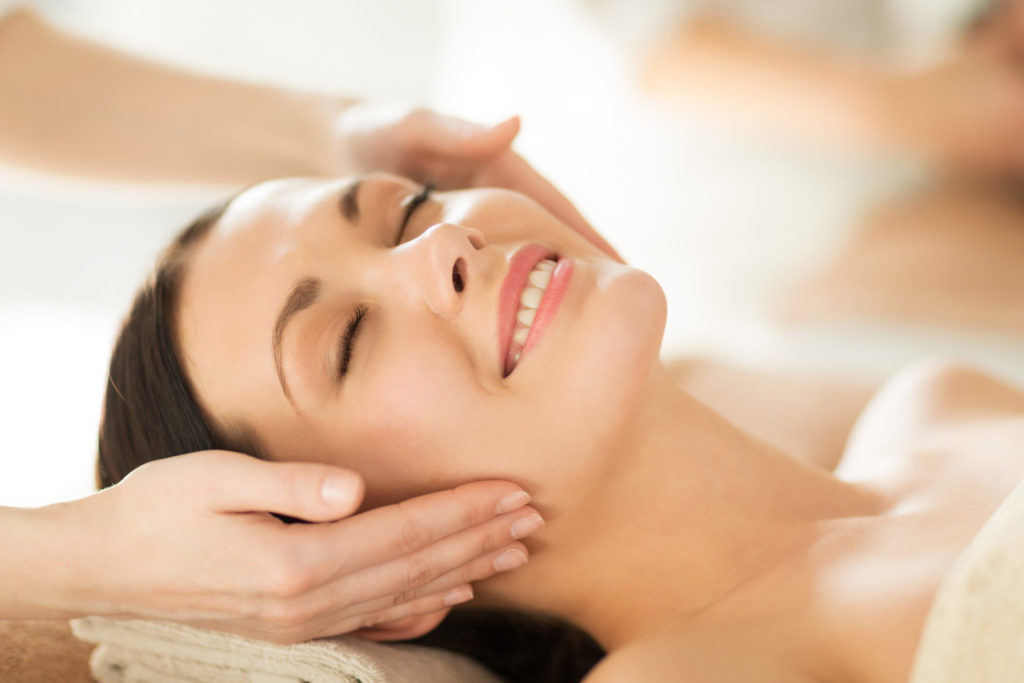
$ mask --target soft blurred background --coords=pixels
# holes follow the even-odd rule
[[[929,172],[912,159],[884,155],[854,156],[745,132],[698,108],[692,110],[654,98],[637,86],[638,29],[620,14],[663,16],[664,2],[603,3],[578,0],[301,0],[202,0],[53,0],[36,4],[47,19],[70,31],[162,61],[220,75],[427,106],[488,124],[518,113],[524,118],[517,149],[562,190],[629,261],[652,272],[666,288],[670,309],[664,354],[713,354],[742,362],[879,377],[924,354],[954,354],[1024,381],[1023,348],[1015,336],[960,327],[856,318],[786,324],[775,313],[787,292],[851,238],[851,232],[880,200],[918,187]],[[75,181],[3,167],[0,171],[0,418],[4,444],[0,469],[0,505],[36,505],[89,492],[106,362],[120,317],[159,249],[195,214],[229,192],[229,188],[144,186]],[[917,40],[928,50],[940,2],[904,2],[900,22],[921,28]]]

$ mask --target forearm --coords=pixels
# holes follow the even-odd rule
[[[741,122],[842,146],[879,147],[898,144],[898,132],[892,125],[889,101],[894,82],[899,78],[880,64],[841,58],[826,52],[784,45],[765,40],[730,25],[711,20],[697,20],[686,25],[648,55],[642,76],[646,87],[660,96],[703,107],[724,118],[742,119]]]
[[[0,507],[0,584],[0,619],[63,619],[80,616],[80,612],[69,606],[69,598],[73,591],[72,580],[79,570],[77,556],[81,539],[74,539],[60,523],[60,512],[57,506],[35,509]]]
[[[0,159],[40,170],[125,180],[247,183],[278,176],[326,173],[330,159],[331,124],[347,103],[336,98],[293,92],[188,73],[107,49],[58,31],[27,12],[17,12],[0,25]]]

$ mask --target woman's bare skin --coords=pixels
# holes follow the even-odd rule
[[[833,471],[843,480],[886,482],[883,488],[894,502],[882,535],[875,531],[859,540],[859,555],[836,563],[829,573],[829,598],[789,622],[773,617],[764,626],[728,622],[709,629],[668,634],[618,654],[620,661],[608,660],[609,680],[630,668],[654,679],[673,669],[701,672],[695,680],[826,680],[820,671],[844,671],[844,681],[906,681],[931,602],[951,564],[1007,494],[1024,478],[1024,393],[973,369],[929,362],[899,374],[877,391],[869,382],[817,379],[734,367],[713,360],[691,359],[668,365],[680,386],[746,431],[799,458]],[[1011,293],[1024,291],[1024,212],[1019,199],[1003,187],[949,183],[940,189],[894,203],[875,214],[858,237],[817,279],[802,286],[789,304],[794,318],[819,320],[838,315],[855,315],[1013,333],[1024,330],[1024,301]],[[793,650],[794,633],[828,633],[809,650]],[[786,588],[767,584],[736,604],[748,604]],[[812,663],[805,676],[793,679],[794,662]],[[822,642],[841,643],[826,656]],[[883,591],[876,583],[878,575],[887,577]],[[738,642],[745,656],[736,658]]]
[[[681,388],[747,432],[797,458],[831,471],[838,465],[853,423],[878,388],[877,383],[840,377],[825,378],[745,367],[710,358],[679,358],[667,363],[667,368]]]
[[[858,418],[835,472],[849,481],[876,481],[893,503],[886,524],[866,532],[857,519],[851,520],[850,539],[858,548],[825,548],[819,556],[801,560],[807,567],[783,567],[683,628],[632,644],[608,657],[588,679],[593,683],[624,680],[676,680],[723,681],[823,681],[841,671],[843,680],[876,683],[908,679],[919,637],[936,591],[949,567],[996,508],[1024,476],[1020,445],[1024,440],[1024,394],[976,370],[931,361],[914,366],[886,383]],[[729,377],[746,386],[746,372],[698,362],[681,378],[715,400],[721,399]],[[802,416],[773,405],[772,416],[754,420],[752,431],[777,429],[776,438],[795,439]],[[752,395],[771,397],[770,383],[753,372],[748,376],[765,383],[741,403],[724,406],[726,414],[757,416]],[[806,571],[820,572],[823,565],[830,565],[816,580],[821,589],[810,595],[799,577]],[[748,619],[754,604],[763,615],[763,619]],[[803,394],[810,398],[825,388],[824,384]],[[828,407],[825,414],[834,418],[840,413]],[[731,614],[747,614],[747,619],[732,619]],[[808,411],[807,424],[813,423],[813,410]]]

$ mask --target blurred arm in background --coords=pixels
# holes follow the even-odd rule
[[[517,116],[489,128],[425,110],[363,103],[351,98],[289,90],[197,74],[165,66],[83,40],[52,27],[29,10],[15,11],[0,23],[0,161],[48,172],[114,180],[242,185],[282,176],[348,175],[387,170],[442,187],[502,186],[527,194],[615,258],[612,247],[594,231],[572,204],[510,148],[520,128]]]
[[[349,103],[345,100],[285,91],[183,72],[96,45],[51,27],[29,10],[18,10],[0,24],[0,160],[44,171],[117,180],[205,182],[231,184],[250,183],[277,175],[325,173],[329,170],[332,123]]]
[[[768,38],[727,20],[705,16],[686,21],[647,51],[641,77],[646,90],[668,100],[705,107],[716,115],[840,149],[915,153],[941,163],[972,170],[1003,172],[1024,172],[1024,71],[1021,56],[1024,37],[1022,2],[1015,0],[996,5],[941,62],[922,67],[909,67],[892,59],[860,57]]]

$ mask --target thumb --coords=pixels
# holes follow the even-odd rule
[[[217,454],[214,470],[202,475],[219,484],[211,489],[210,509],[220,512],[270,512],[312,522],[334,521],[350,515],[358,509],[363,499],[364,483],[359,475],[349,470],[324,464],[270,462],[235,453],[222,452]]]
[[[491,157],[508,149],[520,130],[520,120],[518,116],[514,116],[490,127],[483,126],[451,117],[438,115],[424,136],[424,144],[426,151],[441,156],[460,158],[479,159]]]

